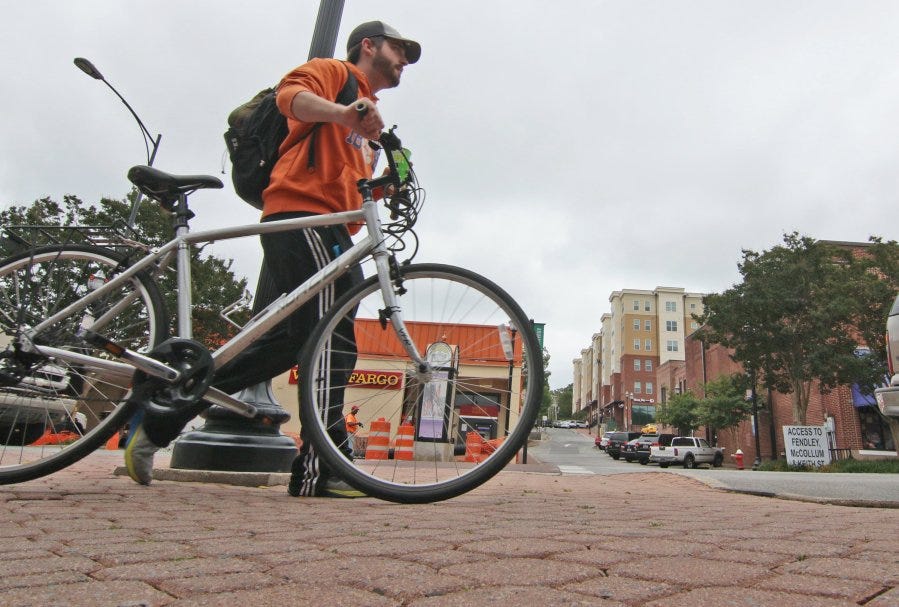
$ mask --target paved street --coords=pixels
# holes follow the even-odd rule
[[[283,486],[251,487],[212,483],[160,481],[143,488],[112,472],[121,462],[121,453],[100,451],[70,469],[44,479],[0,488],[0,603],[10,605],[367,605],[466,606],[500,601],[525,605],[708,605],[899,606],[899,569],[895,545],[899,524],[895,509],[817,504],[721,491],[681,474],[653,472],[634,464],[632,473],[608,475],[506,471],[473,493],[438,504],[406,506],[371,500],[290,499]]]
[[[763,495],[775,495],[784,498],[852,505],[875,505],[899,508],[899,479],[893,474],[816,474],[789,472],[757,472],[736,470],[729,457],[724,468],[712,468],[705,466],[693,471],[671,466],[667,471],[691,477],[717,488]],[[546,429],[546,439],[537,447],[532,447],[529,452],[543,463],[550,463],[571,474],[613,474],[666,472],[655,465],[641,466],[637,463],[628,463],[623,460],[615,460],[594,447],[594,437],[582,430]]]

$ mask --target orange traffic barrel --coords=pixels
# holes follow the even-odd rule
[[[119,449],[120,445],[120,432],[116,431],[107,441],[105,447],[108,450],[114,450]]]
[[[467,432],[466,438],[465,461],[470,462],[479,463],[482,459],[481,454],[483,439],[479,433],[474,431]]]
[[[380,418],[370,423],[369,433],[367,445],[365,453],[365,459],[370,460],[387,460],[389,457],[389,445],[390,423],[383,418]]]
[[[414,428],[411,424],[405,423],[399,426],[395,442],[394,460],[414,460]]]

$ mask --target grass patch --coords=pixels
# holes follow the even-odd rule
[[[762,471],[818,472],[823,473],[837,472],[842,473],[892,473],[899,474],[899,460],[867,460],[845,459],[834,462],[829,465],[818,468],[799,466],[790,466],[785,459],[763,462],[758,469]]]

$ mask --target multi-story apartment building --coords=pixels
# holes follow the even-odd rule
[[[575,360],[575,375],[573,401],[577,409],[590,408],[589,419],[603,423],[613,420],[616,427],[637,428],[655,419],[655,406],[678,388],[667,381],[660,382],[658,378],[676,377],[667,370],[683,364],[685,339],[697,326],[691,315],[702,313],[702,294],[686,292],[682,287],[657,287],[653,290],[630,289],[613,292],[609,297],[610,311],[600,317],[601,330],[592,337],[591,347],[583,350],[581,358]]]

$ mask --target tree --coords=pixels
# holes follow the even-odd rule
[[[698,402],[697,413],[701,425],[721,431],[726,430],[730,433],[733,445],[739,446],[737,429],[740,423],[747,419],[750,415],[752,410],[751,403],[747,401],[745,396],[747,384],[746,377],[740,374],[720,376],[704,385],[705,398]]]
[[[697,318],[703,325],[699,331],[700,338],[709,343],[719,343],[734,350],[732,357],[748,370],[755,370],[765,386],[792,395],[794,423],[805,424],[811,387],[817,381],[825,392],[838,385],[853,383],[858,379],[862,364],[857,354],[858,335],[854,327],[858,301],[853,291],[853,276],[857,274],[850,251],[792,233],[784,236],[784,244],[762,253],[744,249],[742,262],[738,266],[743,278],[741,283],[722,293],[707,295],[703,301],[705,308],[703,315]]]
[[[690,392],[675,394],[665,403],[658,406],[656,414],[656,419],[659,423],[676,428],[680,435],[689,435],[701,425],[698,412],[699,408],[699,400]]]
[[[861,391],[869,395],[883,384],[889,373],[885,335],[885,323],[894,299],[899,291],[899,243],[871,237],[871,244],[863,254],[853,258],[852,268],[854,272],[853,283],[857,304],[853,323],[869,350],[869,355],[862,357],[857,382]],[[893,437],[893,444],[899,448],[899,419],[884,416]]]
[[[76,196],[66,194],[61,205],[49,198],[39,199],[29,206],[13,206],[0,213],[0,224],[6,227],[27,225],[60,227],[91,226],[112,226],[127,238],[152,247],[158,247],[170,240],[174,234],[169,215],[154,204],[146,202],[140,207],[134,228],[129,228],[124,220],[128,215],[136,192],[132,192],[125,200],[102,199],[97,206],[87,205]],[[191,263],[193,294],[194,337],[212,350],[235,332],[235,328],[218,315],[222,309],[240,299],[246,292],[247,282],[245,278],[237,279],[231,270],[232,260],[223,260],[214,256],[195,253]],[[14,232],[21,240],[14,238],[4,238],[1,243],[3,257],[23,248],[49,243],[53,241],[82,243],[91,240],[85,237],[88,230],[54,230],[19,229]],[[165,298],[166,307],[174,322],[176,294],[176,279],[172,272],[157,277]],[[238,322],[247,321],[250,310],[244,305],[236,311],[235,318]]]
[[[543,386],[543,391],[540,410],[538,417],[542,420],[542,415],[546,415],[552,403],[552,393],[550,389],[549,378],[552,373],[548,370],[550,358],[548,350],[544,347],[542,352],[544,381]]]
[[[552,393],[555,396],[558,407],[558,418],[560,419],[572,417],[573,405],[573,384],[570,384],[565,387],[554,390]]]

